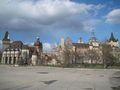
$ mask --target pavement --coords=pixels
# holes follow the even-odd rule
[[[114,69],[90,69],[72,68],[63,68],[51,67],[35,66],[19,67],[15,67],[7,65],[0,65],[0,90],[120,90],[120,88],[118,88],[120,85],[120,70]]]

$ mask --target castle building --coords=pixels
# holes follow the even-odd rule
[[[77,51],[85,51],[95,49],[99,49],[100,45],[100,44],[97,39],[95,35],[95,33],[96,32],[92,31],[90,39],[88,43],[83,43],[82,38],[81,36],[78,43],[73,43],[74,49],[75,47]]]
[[[91,36],[88,43],[84,43],[82,40],[82,37],[80,37],[79,41],[75,43],[71,42],[72,44],[73,45],[69,44],[65,44],[67,43],[65,39],[64,41],[64,38],[61,39],[61,43],[57,46],[57,51],[55,53],[58,58],[61,62],[65,62],[62,60],[66,60],[64,59],[65,57],[64,52],[65,54],[65,48],[71,47],[69,51],[68,52],[68,53],[72,52],[74,54],[73,58],[74,56],[73,60],[74,59],[73,61],[76,61],[77,57],[80,57],[85,59],[83,60],[87,63],[98,63],[100,64],[103,63],[102,56],[101,58],[102,54],[102,49],[103,45],[105,45],[111,48],[112,49],[111,54],[112,52],[114,56],[117,57],[119,63],[120,61],[119,62],[120,58],[120,52],[118,39],[115,38],[112,32],[111,35],[111,36],[107,43],[103,44],[105,43],[100,43],[97,39],[95,35],[95,33],[94,31],[91,32]],[[94,54],[96,54],[96,58],[99,60],[96,61],[95,59],[95,62],[93,61],[91,61],[93,60],[87,57],[94,57],[95,56],[92,56]],[[79,64],[80,63],[82,63],[78,61],[80,61],[79,59],[77,60]],[[90,55],[88,54],[91,54],[91,56]],[[86,55],[87,53],[88,55]]]
[[[10,42],[9,34],[10,33],[6,32],[4,37],[3,40],[3,49],[4,49],[2,53],[2,58],[1,63],[6,64],[34,64],[34,65],[38,64],[38,60],[37,62],[38,58],[41,56],[39,56],[42,52],[42,44],[39,40],[38,38],[37,41],[33,44],[35,45],[31,46],[25,44],[21,41],[18,41]],[[38,53],[36,57],[37,57],[37,60],[36,59],[36,58],[33,58],[35,54],[35,52]]]

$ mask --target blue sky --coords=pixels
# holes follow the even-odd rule
[[[82,37],[84,42],[88,42],[89,39],[91,35],[90,31],[91,32],[93,29],[96,33],[96,37],[100,40],[110,37],[110,33],[113,32],[116,38],[120,39],[120,0],[1,0],[0,3],[0,38],[2,41],[5,31],[9,31],[10,35],[10,37],[12,41],[19,40],[23,41],[25,43],[33,43],[36,39],[36,37],[40,37],[40,40],[44,43],[45,47],[49,47],[50,49],[50,44],[52,44],[60,42],[60,38],[63,37],[70,37],[73,42],[77,42],[80,36],[81,37]]]

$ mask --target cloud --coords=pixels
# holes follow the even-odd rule
[[[70,32],[74,33],[79,32],[87,32],[93,29],[95,24],[98,23],[97,20],[92,18],[95,14],[97,15],[99,11],[99,9],[103,8],[103,5],[99,5],[80,3],[74,2],[70,0],[2,0],[0,3],[0,31],[18,32],[24,37],[26,37],[24,40],[27,40],[27,37],[31,37],[35,37],[37,35],[41,37],[42,39],[50,41],[56,40],[61,37],[68,36],[69,31]],[[93,24],[89,21],[95,22],[97,22]]]
[[[115,24],[119,24],[120,22],[120,9],[115,9],[110,12],[105,16],[106,20],[106,22]]]
[[[75,27],[79,25],[81,26],[83,22],[77,21],[75,22],[78,23],[78,25],[73,23],[76,23],[71,19],[69,20],[69,17],[74,16],[76,14],[81,14],[81,16],[88,15],[89,15],[89,11],[96,11],[103,7],[102,6],[102,5],[85,4],[83,3],[76,3],[69,0],[2,0],[0,4],[0,24],[1,25],[0,28],[1,28],[0,30],[7,29],[15,31],[24,31],[29,30],[27,31],[41,30],[45,30],[49,28],[53,24],[60,23],[61,26],[61,20],[63,20],[66,22],[63,24],[68,24],[65,26],[62,25],[62,26],[69,29],[69,25],[70,27],[71,25],[69,21],[72,21],[73,21],[72,26]],[[68,19],[66,19],[67,17]]]
[[[43,43],[43,52],[51,52],[52,51],[52,47],[50,43]]]

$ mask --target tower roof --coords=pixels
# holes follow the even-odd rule
[[[8,41],[10,41],[9,34],[9,33],[10,32],[6,31],[5,35],[3,39],[3,40]]]
[[[113,34],[113,33],[112,31],[109,41],[112,41],[117,42],[119,40],[115,38]]]

